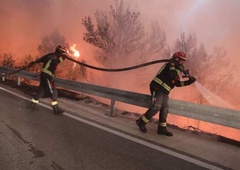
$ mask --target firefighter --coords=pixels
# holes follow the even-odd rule
[[[189,79],[185,81],[180,81],[180,74],[181,72],[185,73],[185,71],[182,63],[186,60],[186,55],[182,52],[178,52],[174,53],[169,62],[163,65],[157,74],[151,82],[150,85],[150,90],[152,98],[152,104],[146,112],[146,113],[141,116],[137,121],[136,119],[136,124],[138,125],[140,130],[144,133],[148,132],[147,131],[146,127],[145,127],[149,120],[159,111],[159,121],[157,133],[160,134],[168,136],[172,136],[173,134],[167,130],[166,125],[167,127],[167,121],[166,123],[168,112],[168,106],[169,94],[172,89],[176,86],[178,87],[187,86],[195,82],[196,80],[194,77],[188,76]]]
[[[40,82],[36,95],[32,98],[30,106],[31,111],[32,110],[36,110],[36,106],[39,102],[39,99],[43,96],[45,92],[49,94],[50,94],[52,100],[51,104],[53,109],[53,113],[56,114],[62,114],[64,111],[58,107],[58,102],[57,97],[58,99],[58,93],[54,83],[54,81],[53,79],[55,71],[59,63],[63,62],[67,56],[67,51],[65,47],[60,45],[59,44],[56,48],[54,53],[50,53],[45,55],[38,59],[34,61],[29,64],[31,66],[37,63],[43,63],[43,64],[40,75]]]

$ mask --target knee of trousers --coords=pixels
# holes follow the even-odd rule
[[[164,114],[168,114],[169,110],[169,108],[167,107],[163,108],[161,108],[160,111],[160,113]]]
[[[153,116],[157,114],[158,110],[154,110],[151,108],[149,109],[148,109],[146,113],[143,115],[147,118],[146,119],[150,120]]]
[[[161,106],[156,104],[152,106],[151,109],[155,111],[159,111],[161,108]]]

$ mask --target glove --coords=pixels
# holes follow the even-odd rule
[[[189,85],[195,82],[196,80],[197,79],[193,77],[189,77],[189,81],[188,79],[185,83],[187,85]]]

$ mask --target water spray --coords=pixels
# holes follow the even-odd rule
[[[207,89],[198,82],[195,82],[195,85],[196,87],[208,102],[211,106],[212,105],[219,107],[227,108],[232,109],[236,109],[233,106],[228,103],[218,96],[213,93],[209,90]]]
[[[213,93],[209,90],[200,84],[199,82],[195,81],[194,84],[195,86],[208,102],[210,105],[214,105],[219,107],[223,107],[233,109],[234,107],[228,103],[218,96]],[[191,76],[189,72],[189,70],[183,70],[184,76],[181,77],[186,78],[186,77],[190,78]]]

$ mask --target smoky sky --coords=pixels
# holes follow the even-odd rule
[[[82,17],[87,16],[94,17],[95,10],[109,10],[109,5],[114,3],[114,0],[1,0],[0,9],[0,53],[13,53],[18,59],[28,54],[38,55],[37,48],[41,41],[41,37],[45,34],[49,34],[56,29],[64,36],[69,44],[77,44],[77,48],[84,57],[94,55],[93,50],[90,45],[83,41],[82,37],[85,30],[81,23]],[[151,22],[158,21],[161,28],[165,31],[167,39],[167,44],[171,47],[180,34],[180,31],[189,34],[195,34],[199,43],[203,43],[210,53],[214,46],[223,47],[227,52],[227,56],[234,71],[238,69],[235,73],[236,80],[238,77],[240,59],[238,56],[240,53],[239,43],[240,45],[240,20],[239,16],[240,4],[240,0],[123,0],[125,6],[136,9],[140,12],[142,21],[147,32]],[[136,80],[131,77],[128,82],[121,80],[126,79],[126,75],[120,75],[124,77],[115,82],[117,84],[124,83],[124,86],[130,85],[128,88],[137,89],[130,82]],[[237,107],[239,104],[239,95],[235,97],[237,93],[227,91],[228,97]],[[95,61],[84,58],[89,64],[96,65]],[[104,75],[97,77],[98,82],[107,73],[103,72],[96,72]],[[180,90],[180,93],[186,96],[186,90]],[[149,90],[145,86],[144,91]],[[178,92],[176,95],[181,96]],[[191,92],[187,95],[192,95]],[[175,97],[174,94],[170,97]],[[125,104],[124,108],[127,109]],[[221,71],[223,68],[219,68]]]
[[[64,35],[70,44],[76,43],[80,49],[82,54],[90,55],[90,45],[82,41],[82,35],[85,30],[81,23],[83,16],[94,16],[95,10],[108,10],[110,4],[114,4],[113,0],[31,0],[9,0],[1,2],[0,11],[0,22],[1,26],[0,33],[0,53],[5,52],[10,52],[19,57],[23,55],[35,53],[43,35],[51,33],[53,30],[58,29],[60,33]],[[195,34],[199,42],[204,44],[209,51],[215,46],[222,46],[226,49],[229,58],[239,61],[238,56],[240,52],[238,45],[240,42],[240,20],[239,18],[240,0],[219,0],[215,1],[211,0],[129,0],[123,0],[125,6],[139,10],[141,14],[141,18],[146,29],[151,22],[157,20],[162,29],[166,32],[167,39],[167,43],[171,46],[178,36],[181,31]]]

